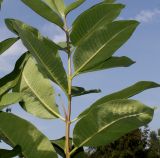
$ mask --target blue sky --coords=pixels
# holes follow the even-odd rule
[[[138,81],[144,80],[148,80],[153,81],[160,83],[160,75],[159,71],[160,65],[160,7],[160,0],[152,0],[152,3],[148,1],[144,0],[118,0],[118,2],[127,5],[120,16],[120,19],[135,19],[141,22],[140,26],[138,28],[130,40],[120,49],[115,54],[119,56],[125,55],[133,59],[137,63],[132,66],[128,68],[121,68],[104,71],[82,75],[76,78],[73,82],[75,85],[85,87],[86,89],[95,88],[100,88],[103,92],[99,94],[94,94],[76,98],[73,99],[73,113],[72,118],[76,117],[78,114],[96,100],[101,97],[105,95],[124,88],[133,84]],[[32,11],[23,4],[22,4],[20,0],[4,0],[4,3],[2,7],[2,11],[0,13],[0,41],[13,36],[13,34],[9,32],[5,26],[4,22],[4,18],[14,18],[19,19],[39,29],[43,35],[49,36],[52,39],[57,42],[65,39],[63,32],[57,27],[51,23],[45,20]],[[59,121],[49,121],[43,120],[33,117],[29,114],[26,114],[19,106],[15,105],[12,109],[14,113],[20,116],[24,116],[28,120],[29,120],[33,123],[41,130],[52,139],[60,137],[64,135],[64,124]],[[17,59],[25,50],[20,41],[2,55],[0,57],[0,77],[10,72],[13,68],[14,64]],[[159,88],[146,91],[141,94],[134,97],[147,105],[160,107],[160,88]],[[71,23],[76,17],[76,16],[89,7],[101,1],[95,0],[87,0],[80,8],[72,12],[68,18],[68,23],[71,27]],[[156,109],[153,121],[149,124],[151,129],[155,129],[160,128],[159,120],[160,116],[160,109]],[[66,4],[74,1],[72,0],[66,0]],[[62,57],[65,62],[65,58],[62,54]],[[60,90],[56,87],[57,91]]]

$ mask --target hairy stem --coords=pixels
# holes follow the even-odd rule
[[[65,30],[67,42],[67,46],[68,62],[68,112],[66,116],[66,141],[65,146],[66,154],[66,158],[70,158],[70,132],[71,116],[71,110],[72,94],[71,90],[72,88],[72,72],[71,57],[70,42],[69,31],[67,27],[66,20],[65,21]]]

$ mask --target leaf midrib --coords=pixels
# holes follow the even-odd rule
[[[55,116],[59,118],[60,118],[60,115],[51,109],[48,104],[45,103],[41,98],[40,96],[39,98],[39,96],[34,89],[33,87],[32,89],[32,87],[28,81],[24,73],[23,72],[23,77],[26,83],[30,89],[33,93],[38,99],[47,110],[49,111]]]
[[[42,59],[41,61],[41,59],[37,53],[35,52],[37,52],[34,48],[33,46],[32,48],[32,46],[28,40],[26,39],[25,39],[28,43],[32,49],[33,49],[36,54],[36,55],[41,62],[45,68],[56,82],[57,84],[58,82],[58,84],[63,90],[63,91],[67,92],[66,91],[60,83],[57,78],[53,75],[52,76],[52,72],[48,69],[48,67],[43,61]]]
[[[78,147],[81,147],[82,146],[90,140],[95,136],[104,130],[108,127],[117,122],[121,120],[126,119],[131,117],[135,117],[145,114],[145,110],[143,113],[140,113],[127,116],[121,118],[111,122],[112,123],[108,124],[102,128],[100,129],[94,134],[90,137],[88,138],[79,145]]]
[[[123,29],[114,35],[109,41],[102,45],[103,46],[99,48],[96,52],[97,53],[95,53],[90,57],[92,58],[90,58],[83,64],[82,65],[79,69],[76,70],[72,77],[74,77],[79,73],[82,68],[83,70],[83,67],[89,63],[95,56],[97,56],[100,51],[108,44],[121,33],[130,27],[132,25],[127,26],[125,29]]]
[[[105,16],[101,19],[92,27],[90,28],[92,29],[88,30],[84,37],[83,37],[78,41],[76,45],[80,45],[82,41],[83,41],[90,37],[94,31],[95,31],[97,26],[109,15],[115,11],[110,11],[108,15],[107,13],[106,16]]]

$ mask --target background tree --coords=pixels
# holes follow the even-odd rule
[[[90,148],[89,151],[89,158],[139,158],[146,157],[147,155],[147,148],[149,145],[148,139],[149,137],[149,130],[147,127],[143,129],[145,130],[138,129],[131,132],[122,137],[118,140],[108,145],[96,148]]]
[[[159,132],[160,128],[158,131],[152,131],[151,130],[149,139],[150,141],[149,142],[148,157],[149,158],[160,158],[160,137]]]
[[[160,130],[156,131],[149,131],[151,130],[147,127],[146,127],[142,130],[143,129],[138,129],[134,131],[129,133],[112,143],[108,145],[99,147],[97,148],[89,148],[88,153],[88,157],[91,158],[144,158],[160,158],[160,141],[159,132]]]

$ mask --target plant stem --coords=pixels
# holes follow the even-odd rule
[[[71,92],[72,86],[72,72],[71,57],[70,43],[69,30],[66,23],[66,18],[65,20],[65,29],[67,46],[68,62],[68,112],[66,116],[66,139],[65,146],[66,154],[66,158],[70,158],[70,132],[71,116],[71,110],[72,94],[72,90]]]
[[[71,58],[69,54],[68,61],[68,66],[69,70],[68,79],[68,113],[66,119],[66,158],[70,158],[70,153],[69,155],[70,151],[70,140],[69,142],[70,134],[70,128],[71,120],[70,122],[71,118],[71,106],[72,96],[71,89],[72,85],[71,72]]]

